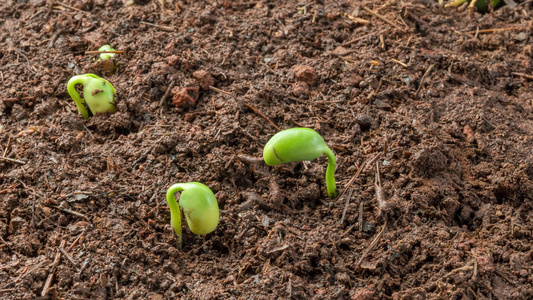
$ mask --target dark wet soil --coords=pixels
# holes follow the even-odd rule
[[[0,294],[2,299],[292,299],[533,299],[533,97],[532,2],[515,0],[496,9],[493,14],[445,8],[430,0],[398,1],[131,1],[85,0],[81,1],[9,0],[0,3],[0,209]],[[336,180],[343,197],[328,199],[325,188],[326,157],[308,162],[269,167],[250,158],[261,158],[263,146],[277,130],[301,126],[312,128],[320,133],[338,157]],[[172,183],[198,181],[213,189],[222,212],[218,229],[205,236],[196,236],[184,227],[184,249],[179,252],[164,195]],[[65,90],[69,77],[90,72],[103,76],[116,87],[119,113],[83,119]],[[84,53],[108,44],[123,52],[113,58],[116,67],[95,60],[96,56]],[[380,211],[376,197],[376,163],[379,167],[384,203]],[[348,185],[362,164],[362,174]]]

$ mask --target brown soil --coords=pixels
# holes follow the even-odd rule
[[[393,1],[172,1],[87,1],[6,0],[0,4],[0,155],[14,160],[0,159],[0,294],[2,299],[36,299],[45,291],[45,298],[84,299],[271,299],[275,298],[318,299],[531,299],[533,295],[533,122],[531,1],[514,0],[519,6],[504,5],[490,14],[441,7],[433,0]],[[341,193],[360,166],[380,154],[378,162],[386,205],[380,217],[376,200],[375,163],[368,165],[340,199],[327,199],[324,182],[326,158],[269,168],[249,157],[261,157],[263,146],[276,131],[275,126],[284,129],[305,125],[318,131],[335,151],[338,159],[337,182]],[[170,226],[165,191],[173,183],[191,181],[206,183],[216,194],[222,212],[219,227],[208,236],[196,236],[184,228],[184,250],[177,250],[177,239]],[[104,76],[116,87],[119,113],[82,119],[66,90],[66,83],[73,75],[90,72]],[[115,55],[116,69],[84,53],[108,43],[125,53]],[[344,220],[340,223],[347,197],[351,197]]]

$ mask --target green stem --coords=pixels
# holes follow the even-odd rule
[[[85,108],[84,101],[80,96],[76,89],[75,88],[76,84],[80,84],[84,85],[86,82],[86,78],[85,78],[81,76],[74,76],[68,81],[67,88],[69,94],[74,101],[76,105],[78,110],[82,115],[84,119],[88,119],[89,115],[87,109]]]
[[[332,198],[336,197],[337,195],[336,185],[334,176],[336,165],[336,158],[333,152],[330,148],[326,147],[327,151],[326,149],[324,152],[328,158],[328,164],[326,172],[326,178],[327,192],[329,197]]]
[[[167,202],[169,206],[171,215],[171,225],[175,232],[178,236],[178,242],[180,251],[182,247],[182,234],[181,217],[180,208],[178,203],[175,198],[175,193],[179,191],[183,191],[184,190],[181,184],[173,184],[168,190],[166,196]]]

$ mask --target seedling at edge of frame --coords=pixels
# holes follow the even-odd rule
[[[470,0],[453,0],[446,4],[445,7],[454,7],[461,6],[463,3],[471,1],[469,7],[473,8],[474,5],[481,11],[485,12],[489,10],[488,0],[478,0],[474,3]],[[492,0],[492,8],[494,8],[498,5],[500,1],[498,0]]]

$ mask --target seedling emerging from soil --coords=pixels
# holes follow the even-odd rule
[[[181,221],[180,204],[186,218],[188,226],[193,233],[199,235],[207,234],[215,230],[219,221],[219,210],[217,201],[212,191],[206,186],[200,183],[194,182],[188,183],[180,183],[172,185],[168,190],[166,197],[171,213],[171,225],[178,236],[179,249],[182,249],[182,234]],[[175,193],[179,191],[182,192],[178,203],[175,198]]]
[[[76,104],[78,110],[86,120],[89,116],[89,110],[92,114],[99,113],[113,113],[117,111],[114,100],[115,90],[113,86],[108,81],[93,74],[76,75],[70,79],[67,85],[67,89],[69,94]],[[84,99],[81,98],[75,87],[78,84],[83,85],[83,95]]]
[[[326,172],[326,183],[328,196],[334,198],[337,194],[334,174],[336,166],[336,159],[332,150],[328,148],[323,138],[314,130],[306,128],[293,128],[279,132],[272,137],[265,146],[263,152],[263,158],[268,165],[273,166],[296,161],[306,161],[316,159],[325,153],[328,158],[328,164]]]
[[[102,60],[106,60],[110,59],[110,58],[115,56],[115,53],[101,53],[99,56],[101,61]],[[103,45],[97,50],[100,51],[114,51],[116,50],[109,45]]]
[[[476,0],[478,1],[472,0],[453,0],[446,4],[446,7],[456,7],[460,6],[464,3],[466,2],[470,2],[469,8],[473,8],[474,5],[479,11],[487,12],[490,8],[487,0]],[[498,0],[492,0],[492,8],[494,8],[498,5],[500,1]]]

